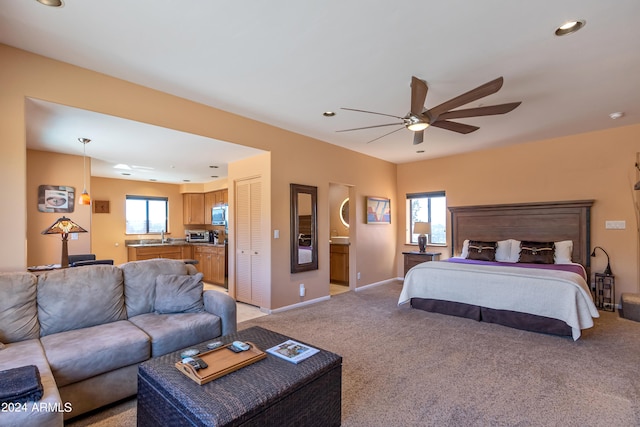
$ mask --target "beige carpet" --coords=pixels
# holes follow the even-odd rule
[[[584,332],[580,341],[529,332],[396,306],[401,284],[393,283],[355,292],[344,293],[310,306],[249,320],[239,325],[241,329],[256,325],[270,329],[337,353],[343,356],[343,385],[342,426],[640,426],[640,323],[620,318],[617,313],[602,312],[595,327]],[[112,408],[70,425],[135,426],[135,399]]]

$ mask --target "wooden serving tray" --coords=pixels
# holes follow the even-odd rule
[[[175,367],[198,384],[202,385],[263,359],[267,357],[266,353],[257,348],[252,342],[246,342],[250,345],[250,349],[239,353],[235,353],[227,348],[232,344],[225,345],[215,349],[196,355],[207,363],[208,367],[204,369],[196,370],[188,363],[176,362]]]

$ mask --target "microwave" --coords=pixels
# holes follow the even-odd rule
[[[208,231],[204,230],[185,230],[186,240],[188,242],[209,242],[209,235]]]
[[[212,221],[212,225],[220,225],[227,226],[227,220],[228,206],[216,206],[212,208],[212,216],[211,214]]]

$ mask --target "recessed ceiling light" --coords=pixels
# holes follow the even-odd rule
[[[116,169],[131,170],[131,167],[125,164],[116,164],[116,165],[112,167]]]
[[[151,178],[151,179],[148,180],[150,181],[155,182],[158,180],[156,179]]]
[[[63,6],[63,2],[60,0],[36,0],[40,3],[46,6],[56,7],[60,7]]]
[[[418,150],[418,151],[415,152],[417,153],[423,153],[426,151],[422,150]]]
[[[191,180],[187,179],[183,179],[183,182],[191,182]]]
[[[555,30],[555,36],[562,36],[574,33],[583,28],[586,24],[586,20],[571,20],[573,21],[568,21],[563,24]]]
[[[617,119],[621,118],[625,115],[624,114],[623,112],[614,112],[610,114],[609,113],[609,117],[614,120]]]
[[[214,175],[212,176],[210,177],[212,178],[217,178],[220,176]]]
[[[210,165],[209,168],[219,168],[219,166],[214,165]]]
[[[332,111],[325,111],[323,114],[323,116],[328,117],[332,117],[336,115],[336,113]]]
[[[130,173],[121,173],[121,175],[125,176],[129,176],[132,174]]]

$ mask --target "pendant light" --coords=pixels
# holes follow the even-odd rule
[[[87,138],[78,138],[79,142],[83,143],[83,180],[84,184],[83,191],[79,198],[78,203],[81,205],[90,205],[91,201],[90,196],[86,189],[86,144],[90,142],[91,140]]]

